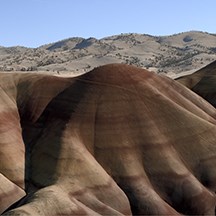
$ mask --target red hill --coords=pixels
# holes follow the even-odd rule
[[[0,73],[0,148],[0,211],[12,215],[99,215],[127,215],[162,214],[167,215],[190,214],[214,214],[215,209],[216,149],[216,132],[215,109],[203,99],[180,84],[168,78],[135,67],[119,64],[113,64],[100,67],[84,75],[73,78],[64,78],[35,74]]]

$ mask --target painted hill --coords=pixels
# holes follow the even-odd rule
[[[13,70],[18,71],[37,71],[47,71],[64,74],[71,73],[79,74],[89,71],[98,66],[111,63],[124,63],[137,66],[161,73],[166,73],[170,74],[188,71],[194,71],[206,65],[215,60],[216,48],[216,35],[203,32],[193,31],[167,36],[155,36],[143,34],[124,34],[112,36],[100,39],[90,38],[71,38],[60,41],[39,47],[34,49],[22,47],[0,47],[0,70],[5,71],[9,71]]]
[[[64,78],[33,73],[0,73],[0,174],[0,213],[6,211],[5,215],[133,215],[155,214],[174,215],[187,214],[213,215],[215,211],[216,145],[216,110],[210,104],[188,89],[177,82],[166,77],[131,66],[119,64],[112,64],[97,68],[90,72],[83,75],[71,78]]]
[[[209,102],[215,107],[216,107],[216,61],[213,62],[205,67],[202,68],[196,72],[190,75],[185,76],[177,78],[176,80],[182,84],[186,86],[205,99]]]

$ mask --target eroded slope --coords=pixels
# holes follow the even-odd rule
[[[168,215],[189,214],[213,215],[215,210],[216,144],[215,109],[203,99],[180,84],[168,78],[135,67],[119,64],[101,66],[84,75],[73,78],[64,78],[33,74],[1,74],[0,102],[0,172],[2,173],[0,191],[0,211],[8,215],[84,215],[100,215],[160,214]],[[6,210],[11,205],[21,198],[21,200]]]
[[[176,80],[182,84],[189,88],[196,93],[202,97],[210,103],[215,107],[216,105],[216,61],[215,61],[210,64],[202,68],[194,73],[190,75],[181,77],[177,79]]]

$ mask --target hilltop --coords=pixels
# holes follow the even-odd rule
[[[92,38],[86,38],[75,37],[62,40],[57,42],[44,45],[37,48],[15,47],[4,47],[0,46],[0,71],[48,71],[62,74],[71,73],[84,73],[91,70],[95,67],[110,63],[124,63],[137,66],[143,68],[160,73],[166,73],[169,75],[176,74],[187,71],[195,71],[216,59],[216,35],[204,32],[196,31],[190,31],[168,36],[155,36],[144,34],[136,34],[132,33],[128,34],[123,34],[111,36],[100,39]]]

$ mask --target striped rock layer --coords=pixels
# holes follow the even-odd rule
[[[174,80],[135,67],[119,64],[112,64],[97,68],[86,74],[72,78],[63,78],[46,75],[6,73],[0,73],[0,213],[7,215],[177,215],[183,214],[215,215],[216,163],[216,109],[202,98]]]
[[[216,107],[216,61],[215,61],[210,64],[202,68],[196,72],[190,75],[184,76],[177,79],[176,80],[180,83],[191,89],[193,91],[202,97],[210,103],[215,107]]]

